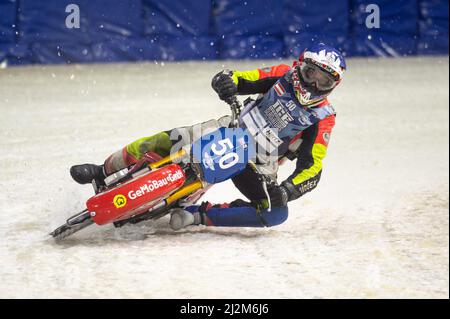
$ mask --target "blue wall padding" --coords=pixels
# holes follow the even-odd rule
[[[166,60],[170,61],[183,60],[212,60],[218,58],[219,43],[215,37],[210,37],[206,36],[200,37],[193,36],[173,37],[158,36],[156,37],[151,37],[146,39],[147,51],[144,51],[146,60]]]
[[[6,60],[11,58],[11,52],[10,52],[12,44],[8,44],[2,43],[0,41],[0,64],[2,61],[6,61]]]
[[[0,63],[6,60],[10,65],[20,65],[32,63],[77,63],[162,60],[174,61],[183,60],[238,59],[272,59],[298,56],[307,47],[320,41],[336,47],[348,56],[399,56],[421,54],[448,54],[448,0],[248,0],[76,0],[0,0]],[[73,3],[79,5],[81,12],[81,29],[66,28],[66,6]],[[379,29],[369,29],[366,25],[366,7],[371,4],[379,5],[381,25]]]
[[[14,43],[16,38],[15,31],[16,33],[16,24],[17,4],[17,0],[0,0],[0,43]]]
[[[213,9],[214,21],[213,29],[221,40],[221,58],[230,59],[257,58],[276,58],[284,55],[283,33],[282,13],[283,15],[283,1],[275,0],[241,1],[242,0],[215,0]]]
[[[89,44],[69,43],[58,42],[58,43],[35,42],[30,45],[29,49],[33,63],[46,64],[79,63],[93,62],[94,60],[92,49]]]
[[[233,37],[226,37],[221,41],[222,48],[220,57],[224,59],[276,59],[284,56],[284,45],[282,39],[278,37],[274,37],[266,36],[262,37],[256,36],[235,36]]]
[[[449,28],[449,1],[433,0],[419,0],[420,8],[419,33],[419,37],[418,54],[438,54],[444,52],[448,52],[449,48],[449,36],[448,32]]]
[[[170,38],[152,38],[130,39],[126,41],[114,39],[107,41],[90,44],[68,43],[61,42],[55,43],[43,42],[41,43],[37,42],[29,45],[29,55],[27,59],[32,61],[32,63],[46,64],[112,62],[131,61],[163,60],[170,61],[195,60],[211,60],[217,58],[217,49],[213,46],[217,45],[212,38],[207,37],[193,38],[180,37]]]
[[[218,45],[211,38],[207,37],[151,37],[141,39],[135,40],[125,43],[118,41],[113,41],[101,43],[94,45],[94,55],[97,62],[104,61],[133,61],[156,60],[176,61],[191,60],[209,60],[217,58],[217,51],[214,45]]]
[[[418,0],[398,0],[394,1],[388,0],[352,0],[353,5],[351,19],[353,42],[353,54],[364,56],[393,56],[412,55],[416,53],[417,47],[418,17],[419,17],[418,6]],[[380,28],[367,28],[366,23],[366,19],[369,14],[365,9],[368,4],[375,4],[379,6],[381,15],[380,24]]]
[[[166,35],[181,36],[185,35],[200,36],[205,36],[209,35],[210,31],[211,10],[212,6],[211,0],[159,0],[142,0],[144,12],[145,35]]]
[[[303,1],[287,1],[285,5],[283,17],[283,24],[285,39],[285,44],[289,55],[298,56],[305,49],[314,43],[320,42],[324,42],[345,51],[348,45],[349,13],[349,1],[305,0]]]
[[[219,36],[242,35],[266,35],[270,36],[282,34],[283,28],[282,14],[283,12],[283,1],[277,0],[259,0],[255,1],[250,0],[246,1],[238,0],[214,0],[214,11],[215,31]]]
[[[10,43],[4,44],[0,43],[0,62],[7,61],[9,65],[25,65],[34,63],[31,53],[28,46],[19,44]]]
[[[107,40],[113,38],[121,38],[124,42],[129,38],[137,38],[142,36],[143,24],[142,7],[140,1],[132,0],[79,0],[75,1],[71,0],[47,0],[43,1],[29,0],[20,0],[19,25],[21,29],[21,41],[28,43],[37,42],[43,42],[60,41],[78,43],[90,43]],[[81,20],[80,29],[70,29],[66,27],[66,17],[70,14],[65,12],[66,6],[73,3],[77,4],[80,9],[80,14]]]

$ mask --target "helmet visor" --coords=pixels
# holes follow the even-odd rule
[[[338,82],[333,75],[318,66],[314,64],[308,63],[302,63],[299,69],[300,74],[303,81],[309,85],[315,84],[315,87],[320,91],[330,91],[336,86]]]

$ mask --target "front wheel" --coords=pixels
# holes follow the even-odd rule
[[[93,223],[90,213],[86,210],[85,210],[75,215],[68,219],[65,224],[59,227],[49,234],[58,241],[62,240],[78,231],[85,228]]]

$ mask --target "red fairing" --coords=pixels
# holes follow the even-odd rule
[[[92,219],[97,225],[102,225],[129,218],[135,215],[143,213],[183,185],[186,179],[185,173],[179,165],[172,164],[140,176],[112,189],[96,195],[90,198],[86,204],[89,212],[94,213]]]

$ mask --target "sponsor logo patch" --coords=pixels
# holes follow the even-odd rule
[[[308,117],[308,116],[304,114],[301,111],[298,117],[298,120],[301,125],[308,126],[312,124],[312,123]]]
[[[290,113],[287,111],[280,101],[276,101],[273,105],[266,109],[265,114],[269,121],[272,128],[276,128],[280,130],[284,129],[288,124],[294,120]]]
[[[168,174],[166,177],[159,180],[153,180],[142,186],[138,189],[129,191],[128,196],[129,200],[133,200],[144,195],[148,193],[150,193],[162,187],[166,186],[179,180],[183,178],[184,177],[183,172],[182,170],[178,170],[177,172]]]
[[[277,136],[279,135],[270,128],[265,128],[267,129],[264,129],[263,133],[268,140],[274,145],[277,147],[278,147],[284,142]]]
[[[115,196],[113,200],[114,206],[119,209],[127,205],[127,200],[125,196],[121,194],[119,194]]]
[[[323,135],[323,139],[327,145],[329,144],[330,136],[331,135],[327,132],[326,131]]]
[[[312,180],[310,180],[306,182],[302,185],[301,185],[300,189],[300,193],[303,194],[310,191],[316,187],[318,183],[318,180],[316,179]]]

